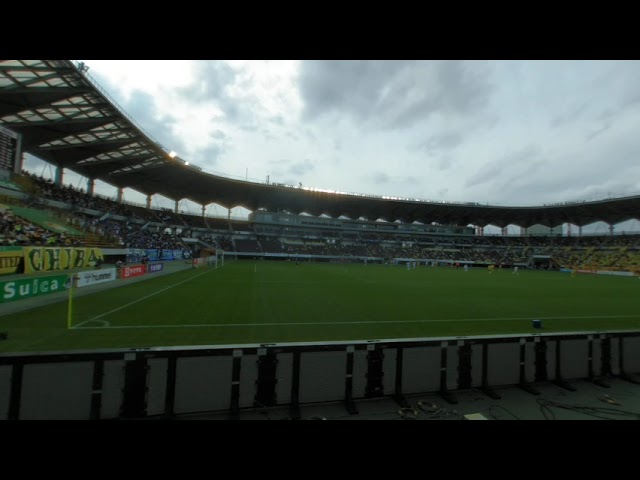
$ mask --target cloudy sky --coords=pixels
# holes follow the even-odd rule
[[[467,201],[505,205],[533,205],[640,193],[640,134],[640,62],[630,61],[126,61],[85,60],[90,73],[139,124],[169,150],[208,171],[251,180],[277,182],[351,192],[451,201]],[[124,199],[143,202],[145,198],[127,190]]]

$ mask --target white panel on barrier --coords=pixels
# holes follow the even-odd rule
[[[300,377],[300,388],[299,399],[300,403],[331,401],[341,400],[345,398],[346,364],[346,351],[340,351],[336,352],[306,352],[301,354]]]
[[[369,352],[365,350],[359,350],[354,352],[353,377],[353,387],[352,394],[353,398],[364,398],[366,390],[367,380],[368,363],[367,356]]]
[[[459,363],[458,352],[458,346],[457,345],[445,347],[447,348],[447,371],[446,375],[447,387],[448,390],[454,390],[458,388],[458,367]]]
[[[640,373],[640,338],[636,337],[625,337],[621,340],[624,342],[623,351],[624,356],[623,365],[626,374],[635,374]]]
[[[24,366],[19,419],[31,420],[86,420],[90,418],[91,397],[94,362],[78,362],[76,363],[64,363],[30,364]]]
[[[440,385],[441,347],[437,346],[433,347],[415,347],[403,349],[403,363],[402,394],[424,393],[438,391]]]
[[[519,371],[520,347],[519,343],[500,343],[488,345],[488,366],[487,379],[489,386],[515,385],[519,383]],[[532,381],[533,376],[529,377]]]
[[[564,340],[561,341],[561,374],[563,379],[579,379],[588,377],[588,340],[586,339]]]
[[[556,380],[556,340],[549,340],[546,342],[547,348],[547,368],[548,380]]]
[[[5,366],[0,366],[0,420],[6,420],[8,417],[8,412],[10,401],[11,383],[12,371],[12,367],[8,365],[3,365]]]
[[[258,367],[257,362],[259,357],[256,355],[244,355],[241,360],[240,380],[239,399],[239,408],[249,407],[253,407],[257,388],[256,382],[258,378]]]
[[[615,338],[610,338],[611,352],[611,369],[613,375],[617,375],[621,374],[620,369],[619,357],[621,337]]]
[[[480,387],[482,384],[482,357],[483,345],[477,344],[472,345],[471,366],[471,383],[472,387]]]
[[[593,347],[592,359],[593,363],[592,362],[593,368],[593,374],[600,377],[602,369],[602,357],[601,341],[598,337],[594,338],[592,343]]]
[[[185,413],[224,410],[228,410],[231,405],[232,356],[226,356],[181,358],[177,360],[175,402],[174,410],[176,414]]]
[[[147,361],[148,368],[147,381],[147,415],[161,415],[165,413],[166,386],[168,358],[152,358]]]
[[[525,360],[524,358],[525,366],[525,374],[524,383],[530,383],[535,382],[536,368],[535,362],[536,360],[535,347],[538,343],[530,341],[525,343]],[[519,365],[520,351],[518,348],[518,359],[516,363],[518,366],[518,384],[519,382]],[[547,366],[548,374],[552,373],[548,369],[548,363]],[[548,354],[547,356],[547,363],[548,361]],[[547,347],[549,344],[547,342]]]
[[[79,272],[76,275],[76,287],[83,287],[106,282],[115,281],[116,279],[116,268],[108,268],[110,269],[105,269],[89,271]]]
[[[119,417],[123,398],[124,378],[124,372],[125,362],[122,360],[110,360],[104,362],[104,369],[102,389],[100,418],[103,419],[115,418]]]
[[[397,361],[397,349],[393,348],[388,348],[383,350],[384,354],[383,365],[383,380],[384,394],[386,395],[395,394],[396,369]]]
[[[276,375],[277,379],[276,388],[276,405],[291,404],[292,373],[293,367],[293,353],[280,353],[277,357],[278,362],[276,368]]]

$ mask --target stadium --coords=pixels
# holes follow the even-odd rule
[[[618,381],[634,387],[640,364],[640,282],[640,234],[617,232],[618,223],[640,219],[640,195],[535,206],[505,206],[347,193],[290,184],[241,180],[207,172],[161,146],[89,76],[85,64],[64,60],[2,60],[0,72],[0,419],[96,419],[164,417],[214,412],[233,418],[256,409],[283,408],[289,418],[302,418],[305,405],[340,404],[347,415],[356,416],[364,401],[380,399],[396,404],[401,417],[433,416],[433,411],[412,406],[413,395],[434,394],[451,406],[473,389],[495,402],[502,386],[514,386],[534,398],[547,383],[574,392],[577,379],[606,389]],[[54,179],[23,168],[26,153],[55,167]],[[147,197],[144,204],[124,201],[123,189],[133,189]],[[118,189],[113,199],[93,191],[97,180]],[[65,171],[87,178],[86,188],[65,184]],[[606,235],[582,232],[596,221],[609,225]],[[209,216],[206,208],[213,203],[228,209],[228,216]],[[155,194],[175,201],[174,208],[152,206]],[[200,212],[187,213],[179,206],[186,199],[202,207]],[[247,219],[231,218],[232,207],[249,210]],[[517,226],[518,234],[509,234],[507,226]]]

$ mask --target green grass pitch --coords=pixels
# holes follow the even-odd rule
[[[640,282],[634,277],[579,275],[575,277],[565,273],[523,270],[516,276],[508,269],[490,272],[479,268],[465,272],[461,269],[420,267],[408,271],[404,266],[322,264],[260,261],[234,261],[219,269],[189,270],[119,287],[74,299],[73,328],[67,329],[67,301],[0,317],[0,331],[8,331],[9,339],[0,342],[0,352],[73,350],[138,347],[332,341],[575,331],[640,329]],[[543,330],[533,329],[531,319],[542,319]]]

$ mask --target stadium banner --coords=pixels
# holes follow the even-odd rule
[[[76,285],[78,287],[83,287],[100,283],[110,282],[116,280],[116,268],[111,268],[109,269],[105,269],[81,272],[77,273],[76,276],[77,280]]]
[[[100,248],[49,247],[24,247],[25,273],[29,274],[37,272],[43,272],[72,269],[93,266],[95,265],[97,259],[104,259],[102,252]]]
[[[23,247],[0,247],[0,275],[7,274],[11,274],[16,273],[19,265],[23,257]]]
[[[17,300],[54,293],[66,290],[70,284],[69,275],[58,275],[51,276],[0,282],[0,303],[4,303]]]
[[[147,272],[150,273],[161,271],[163,270],[163,264],[161,263],[157,263],[155,264],[149,264],[147,267]]]
[[[174,249],[173,251],[174,259],[178,260],[183,259],[189,259],[191,258],[191,254],[190,250],[180,249]]]
[[[147,249],[146,252],[147,252],[147,256],[149,261],[157,261],[159,256],[158,255],[158,250],[156,249]]]
[[[146,272],[145,265],[135,265],[133,266],[126,266],[121,269],[121,278],[128,278],[142,275]]]
[[[174,250],[170,249],[162,249],[160,259],[165,260],[174,260]]]
[[[145,256],[147,251],[144,249],[127,248],[126,253],[126,261],[129,263],[138,263]]]

